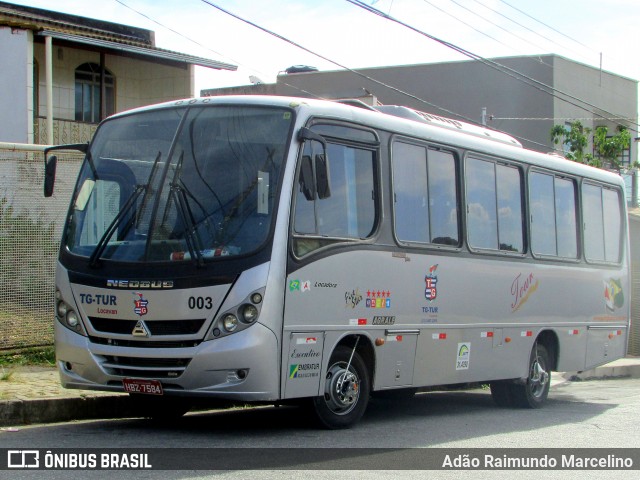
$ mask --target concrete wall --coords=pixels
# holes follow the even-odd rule
[[[259,85],[203,91],[211,95],[264,93],[269,94],[327,98],[355,98],[373,95],[383,104],[401,105],[436,114],[459,119],[455,114],[459,114],[475,122],[481,122],[483,107],[494,118],[486,120],[488,126],[508,133],[518,138],[525,147],[546,153],[554,149],[549,134],[554,124],[565,124],[565,119],[590,118],[593,114],[550,95],[549,85],[578,98],[583,98],[622,118],[637,118],[638,82],[592,68],[555,55],[499,58],[494,60],[506,74],[480,61],[468,61],[362,69],[355,73],[347,71],[312,72],[284,75],[279,76],[273,92],[270,85]],[[594,122],[586,119],[583,124],[591,128],[600,125],[615,127],[614,123],[604,121]],[[631,161],[637,160],[636,143],[631,146]]]
[[[491,67],[479,62],[460,61],[447,63],[367,69],[358,70],[363,74],[417,97],[413,98],[348,71],[294,74],[278,76],[278,94],[303,95],[302,89],[317,95],[331,98],[353,96],[360,92],[374,94],[382,104],[402,105],[440,115],[456,118],[452,112],[460,114],[476,122],[481,122],[483,108],[487,108],[487,113],[496,117],[553,117],[553,104],[552,97]],[[488,126],[502,130],[517,137],[526,147],[548,152],[549,134],[552,122],[539,122],[508,120],[489,120]],[[500,64],[547,84],[553,82],[553,70],[548,59],[544,58],[544,63],[537,57],[500,58]],[[292,86],[284,86],[285,82]]]
[[[0,27],[0,142],[26,143],[29,141],[30,121],[31,91],[24,87],[31,84],[31,67],[32,63],[29,44],[29,32],[8,27]]]

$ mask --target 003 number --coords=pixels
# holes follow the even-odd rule
[[[189,297],[188,301],[188,305],[189,309],[200,309],[198,310],[207,309],[213,309],[213,302],[211,297]]]

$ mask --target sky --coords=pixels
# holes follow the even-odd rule
[[[250,75],[266,83],[275,83],[278,73],[293,65],[310,65],[322,70],[340,70],[342,66],[357,68],[467,60],[465,56],[407,28],[373,14],[345,0],[206,0],[300,45],[324,58],[314,55],[228,15],[201,0],[7,0],[14,3],[126,24],[155,31],[156,46],[238,65],[236,73],[196,67],[196,94],[202,89],[250,84]],[[415,28],[483,57],[534,55],[553,53],[636,80],[640,79],[640,0],[426,0],[362,0],[367,4]]]

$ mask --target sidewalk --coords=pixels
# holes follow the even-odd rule
[[[122,418],[132,415],[127,394],[119,393],[63,389],[60,384],[57,370],[52,367],[18,367],[0,370],[0,426],[6,432],[17,426],[38,423],[61,422],[75,420],[103,418]],[[602,380],[612,378],[640,378],[640,357],[628,357],[588,371],[580,372],[554,372],[552,376],[552,387],[570,381]]]
[[[131,413],[127,394],[108,392],[63,389],[61,385],[57,369],[53,367],[25,367],[6,367],[1,369],[0,392],[0,427],[13,426],[37,423],[47,423],[96,418],[112,418],[125,417]]]

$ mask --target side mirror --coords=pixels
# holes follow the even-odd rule
[[[300,141],[319,142],[322,148],[322,153],[316,154],[312,161],[311,155],[303,155],[301,169],[301,190],[304,194],[306,199],[310,201],[314,199],[316,191],[318,199],[325,199],[331,196],[329,161],[327,153],[327,143],[325,138],[306,127],[300,129],[298,137]]]
[[[318,198],[321,199],[325,199],[331,196],[329,163],[325,152],[324,154],[316,154],[315,158],[316,176],[316,182]]]
[[[44,191],[44,197],[49,197],[53,196],[57,163],[57,158],[54,154],[47,159],[45,166]]]
[[[301,161],[302,161],[301,165],[300,180],[299,179],[300,186],[300,190],[304,195],[307,201],[312,201],[315,197],[314,181],[312,160],[310,155],[303,155]]]
[[[45,197],[51,197],[53,194],[57,162],[57,157],[52,154],[45,162],[44,194]],[[88,151],[88,143],[84,143],[80,144],[57,145],[51,146],[44,149],[44,155],[46,159],[49,151],[62,150],[77,150],[86,154]]]

